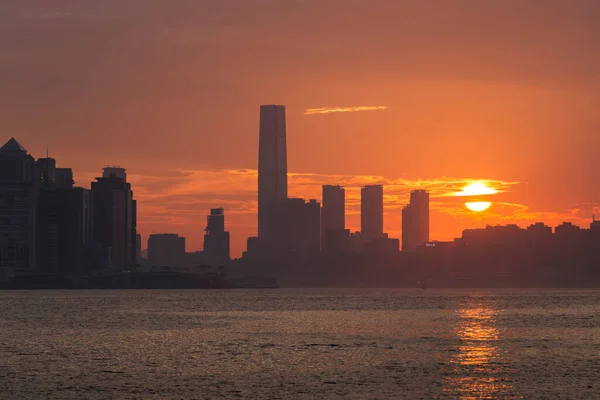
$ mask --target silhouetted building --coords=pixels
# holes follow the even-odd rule
[[[56,168],[55,171],[56,183],[56,187],[60,189],[64,189],[73,188],[74,185],[73,172],[71,168]]]
[[[391,254],[399,252],[400,243],[398,239],[394,238],[389,238],[387,234],[384,233],[379,239],[372,240],[363,244],[361,247],[361,252],[365,253],[380,254]]]
[[[322,234],[326,235],[326,239],[321,241],[326,243],[326,247],[325,252],[337,252],[349,250],[351,249],[351,237],[349,229],[340,230],[334,229],[328,229]]]
[[[383,185],[367,185],[361,188],[361,239],[363,243],[367,243],[373,240],[379,239],[383,237]]]
[[[43,273],[83,274],[88,272],[94,267],[93,240],[93,215],[92,198],[90,190],[82,188],[46,188],[41,190],[40,197],[38,219],[39,232],[38,245],[38,269]]]
[[[56,163],[55,159],[51,158],[40,158],[35,163],[38,176],[38,180],[40,184],[40,188],[43,189],[56,188]]]
[[[583,233],[581,228],[569,222],[564,222],[555,228],[555,234],[556,242],[561,245],[568,246],[576,246],[581,244],[583,239]]]
[[[130,265],[135,266],[139,265],[139,259],[137,256],[137,237],[138,233],[137,226],[137,200],[133,199],[133,194],[132,192],[131,208],[130,235],[132,246],[132,250],[130,254]]]
[[[337,237],[341,238],[344,234],[345,230],[345,190],[342,186],[323,185],[322,190],[321,232],[321,250],[325,252],[329,250],[328,241],[330,237],[334,242],[332,248],[338,250],[342,242]]]
[[[410,203],[402,209],[402,251],[415,251],[418,246],[429,241],[429,193],[424,190],[415,190],[410,192]]]
[[[320,216],[321,208],[319,203],[315,200],[306,201],[300,198],[288,198],[278,201],[275,205],[275,236],[274,243],[280,251],[291,251],[306,254],[314,254],[319,253],[320,247]]]
[[[258,177],[258,236],[261,241],[274,241],[274,203],[287,197],[287,163],[286,140],[286,128],[285,107],[280,105],[261,105],[260,111],[259,154]]]
[[[140,233],[136,234],[136,265],[138,265],[142,263],[142,238],[140,234],[138,234]]]
[[[12,138],[0,148],[0,269],[0,281],[3,276],[14,274],[17,270],[33,270],[36,266],[36,234],[38,191],[37,176],[34,159],[13,137]]]
[[[109,269],[124,270],[134,265],[135,256],[136,218],[135,214],[136,209],[130,184],[126,180],[125,169],[117,167],[105,167],[101,178],[96,178],[97,182],[92,182],[91,187],[94,211],[94,238],[106,251]]]
[[[148,241],[148,261],[151,266],[160,266],[177,267],[182,264],[185,256],[185,237],[181,237],[176,234],[168,233],[162,234],[150,234]]]
[[[552,244],[553,235],[552,228],[548,226],[541,222],[538,222],[527,227],[526,230],[530,243],[536,245],[548,245]]]
[[[510,224],[508,225],[487,226],[483,229],[465,229],[462,234],[461,241],[464,244],[471,246],[514,246],[527,244],[528,240],[527,231],[514,224]]]
[[[223,208],[210,209],[210,214],[207,218],[207,224],[204,237],[204,256],[213,264],[222,264],[227,263],[230,259],[230,236],[229,232],[225,231],[224,212]]]

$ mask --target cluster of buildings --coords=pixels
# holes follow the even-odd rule
[[[560,224],[555,230],[539,222],[523,230],[515,224],[463,231],[462,237],[450,242],[429,241],[429,193],[424,190],[412,190],[408,205],[402,208],[402,243],[384,233],[384,185],[366,185],[361,188],[360,232],[350,232],[345,223],[346,196],[344,187],[335,184],[323,186],[321,204],[316,199],[288,198],[285,106],[264,104],[260,109],[258,184],[258,235],[248,239],[243,258],[234,261],[230,260],[230,237],[225,228],[225,214],[222,208],[211,209],[206,222],[203,251],[186,252],[185,238],[173,233],[151,234],[148,239],[147,260],[141,258],[141,238],[137,231],[137,205],[124,168],[107,166],[89,189],[75,187],[71,168],[56,168],[56,161],[48,157],[35,160],[13,137],[0,148],[0,277],[29,272],[83,276],[98,271],[131,271],[143,267],[171,269],[228,266],[244,275],[283,277],[293,284],[319,285],[324,284],[343,284],[403,285],[408,282],[442,280],[451,286],[468,280],[473,285],[507,284],[555,285],[567,282],[577,285],[600,281],[600,272],[595,266],[600,264],[600,222],[594,220],[588,230],[568,223]]]
[[[137,230],[137,204],[124,168],[116,167],[104,167],[100,177],[96,178],[89,189],[75,186],[72,168],[57,168],[55,159],[49,157],[34,159],[16,139],[12,138],[0,148],[0,283],[3,278],[21,274],[84,276],[100,271],[115,273],[136,270],[143,262],[141,255],[142,248],[141,237]],[[221,264],[229,261],[229,233],[224,230],[224,209],[213,209],[208,217],[205,235],[205,251],[194,253],[189,259],[189,264],[208,263]],[[185,240],[172,234],[150,236],[149,251],[156,265],[176,266],[185,256]]]
[[[324,185],[322,189],[322,205],[314,199],[289,198],[287,194],[287,164],[285,107],[281,105],[262,105],[260,110],[258,184],[258,236],[248,239],[246,255],[250,257],[258,253],[290,252],[310,255],[312,254],[351,251],[376,251],[391,252],[399,250],[399,240],[391,238],[384,231],[384,185],[366,185],[361,188],[361,228],[359,232],[351,232],[345,226],[345,189],[339,185]],[[410,196],[410,204],[403,209],[402,244],[402,251],[415,251],[418,245],[429,241],[429,192],[422,190],[414,190]]]
[[[185,238],[173,233],[151,234],[148,239],[147,258],[143,263],[147,263],[150,268],[157,268],[182,269],[187,270],[205,267],[225,266],[230,260],[230,235],[225,229],[225,216],[223,208],[213,208],[207,218],[204,239],[204,251],[186,252]]]
[[[92,270],[110,269],[117,271],[127,270],[137,265],[140,257],[141,246],[136,227],[136,203],[124,169],[119,167],[106,167],[89,189],[75,186],[72,168],[57,168],[55,159],[49,157],[34,159],[16,139],[12,138],[0,148],[0,276],[10,276],[16,273],[67,274],[85,274]]]

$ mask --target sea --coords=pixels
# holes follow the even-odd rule
[[[0,399],[570,399],[600,399],[600,290],[304,289],[257,290],[0,291]]]

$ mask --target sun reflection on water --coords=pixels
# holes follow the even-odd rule
[[[448,377],[444,391],[452,394],[462,400],[479,399],[516,398],[510,385],[502,381],[501,368],[502,364],[498,348],[499,332],[496,324],[497,310],[491,307],[478,305],[471,307],[466,307],[458,311],[458,321],[455,327],[455,332],[460,342],[452,359],[453,373]]]

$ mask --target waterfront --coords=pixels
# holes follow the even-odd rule
[[[449,290],[321,289],[282,289],[278,290],[68,291],[0,291],[0,399],[102,399],[215,398],[306,399],[310,398],[405,399],[461,398],[588,399],[600,398],[600,290]]]

